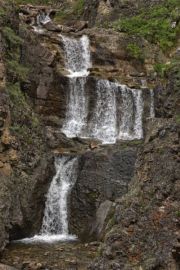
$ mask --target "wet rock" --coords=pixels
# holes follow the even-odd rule
[[[2,264],[0,264],[0,270],[17,270],[17,269],[11,266],[6,265]]]

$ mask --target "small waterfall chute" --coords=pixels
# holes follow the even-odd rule
[[[69,72],[69,89],[70,89],[68,97],[67,108],[66,115],[64,123],[62,127],[62,131],[66,136],[70,138],[77,137],[81,137],[82,131],[86,125],[86,120],[88,112],[88,97],[86,96],[85,89],[86,79],[89,72],[88,70],[91,66],[89,45],[89,41],[88,37],[84,35],[80,39],[76,39],[67,37],[61,35],[63,42],[65,51],[66,59],[66,68]]]
[[[78,158],[76,157],[63,156],[55,159],[55,165],[56,173],[50,185],[47,195],[47,197],[42,225],[39,235],[35,235],[35,236],[31,238],[27,238],[17,241],[20,242],[26,243],[39,242],[43,242],[66,241],[70,241],[75,240],[78,238],[74,235],[69,234],[68,223],[68,200],[71,190],[75,183],[77,178]]]

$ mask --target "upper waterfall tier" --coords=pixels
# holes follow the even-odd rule
[[[104,144],[114,144],[118,140],[126,140],[143,139],[143,114],[144,106],[142,90],[132,89],[124,85],[106,80],[100,79],[94,79],[87,77],[89,68],[91,67],[90,54],[89,40],[87,36],[82,36],[81,38],[77,39],[61,36],[63,41],[65,54],[66,64],[65,64],[70,73],[69,78],[69,87],[67,95],[67,99],[66,114],[62,128],[62,132],[69,138],[77,137],[86,138],[91,138],[99,140]],[[153,91],[150,92],[151,100],[150,117],[153,117]],[[89,83],[91,80],[91,85],[89,88]]]
[[[66,60],[66,67],[67,69],[70,73],[69,77],[77,77],[86,76],[89,74],[88,70],[91,66],[90,56],[89,41],[88,37],[84,35],[80,39],[76,39],[67,37],[61,35],[63,42],[65,50]]]

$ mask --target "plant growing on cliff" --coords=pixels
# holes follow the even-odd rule
[[[28,68],[23,65],[22,65],[15,60],[8,60],[7,63],[7,75],[12,78],[11,79],[12,82],[19,81],[26,81],[27,79],[28,74],[29,70]]]
[[[144,60],[143,53],[141,49],[138,45],[133,43],[129,43],[127,47],[127,51],[130,57],[134,58],[135,59],[143,61]]]
[[[25,81],[27,78],[28,73],[29,69],[20,62],[21,46],[23,42],[23,39],[19,36],[16,33],[11,27],[7,26],[2,29],[2,33],[4,38],[6,42],[6,63],[8,80],[12,82],[23,81]]]
[[[72,12],[80,16],[81,15],[82,15],[84,9],[85,1],[83,0],[77,0],[74,6],[74,12]]]
[[[170,0],[165,3],[167,4],[163,5],[156,6],[146,10],[142,10],[139,15],[134,16],[130,18],[123,18],[118,20],[113,23],[113,28],[118,31],[125,32],[131,35],[138,35],[145,38],[149,41],[153,43],[158,44],[164,51],[169,48],[173,46],[179,32],[179,26],[177,25],[178,21],[178,0]],[[175,22],[175,26],[171,26],[173,22]]]
[[[18,46],[22,44],[23,40],[15,33],[13,29],[7,26],[3,28],[2,31],[3,35],[7,42],[9,46]]]

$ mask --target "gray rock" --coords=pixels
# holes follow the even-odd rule
[[[95,221],[92,227],[90,234],[91,235],[95,234],[97,239],[99,240],[102,239],[102,235],[103,231],[105,228],[106,224],[105,222],[108,217],[109,213],[110,215],[111,208],[113,204],[113,202],[106,200],[105,202],[101,203],[99,207],[96,212],[96,216]]]

